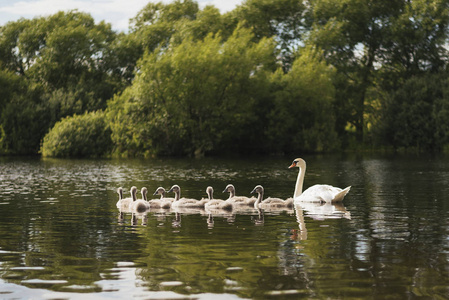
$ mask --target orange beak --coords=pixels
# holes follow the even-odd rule
[[[294,162],[287,168],[291,168],[296,167],[296,163]]]

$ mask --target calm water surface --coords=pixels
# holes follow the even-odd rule
[[[215,188],[215,198],[227,198],[221,192],[228,183],[234,183],[238,195],[247,195],[258,184],[265,186],[265,195],[284,198],[292,197],[298,169],[287,169],[294,157],[231,159],[83,160],[68,160],[25,158],[0,158],[0,299],[125,299],[296,299],[300,298],[355,299],[449,299],[449,158],[443,157],[368,156],[346,155],[341,156],[305,156],[308,166],[304,187],[319,183],[331,184],[340,187],[353,186],[342,206],[304,205],[293,210],[265,212],[249,211],[209,216],[203,211],[177,213],[169,211],[152,211],[145,215],[120,214],[116,207],[117,197],[116,188],[122,185],[128,198],[130,186],[147,187],[151,194],[159,186],[169,187],[176,183],[182,187],[182,196],[199,199],[206,196],[205,189],[209,184]]]

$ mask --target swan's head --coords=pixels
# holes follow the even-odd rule
[[[300,167],[305,166],[305,161],[301,158],[296,158],[289,167],[290,168],[296,167]]]
[[[153,195],[165,195],[166,191],[165,188],[161,187],[158,187],[154,193]]]
[[[250,192],[252,193],[256,193],[260,194],[264,192],[264,188],[260,185],[258,185]]]
[[[214,191],[212,187],[210,186],[209,185],[206,189],[206,194],[207,194],[209,199],[213,199],[213,193]]]
[[[235,192],[235,188],[232,184],[228,184],[224,190],[223,189],[223,193],[228,192]]]
[[[169,192],[179,193],[181,189],[180,188],[178,185],[173,185],[168,192],[171,193]]]
[[[132,186],[130,190],[130,193],[133,194],[137,193],[137,187],[136,186]]]

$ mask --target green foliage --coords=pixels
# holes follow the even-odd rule
[[[305,1],[289,0],[246,0],[239,6],[225,17],[229,24],[236,26],[238,22],[243,22],[247,27],[252,29],[254,33],[255,41],[265,38],[274,38],[280,51],[280,57],[284,70],[288,70],[291,66],[297,48],[298,42],[302,40],[305,30],[303,14],[305,13],[307,5]]]
[[[418,76],[411,78],[404,83],[402,87],[388,95],[388,99],[382,112],[382,118],[376,129],[379,136],[383,143],[387,143],[397,148],[413,148],[419,151],[429,151],[441,150],[444,145],[449,142],[449,107],[448,80],[441,74]]]
[[[58,13],[48,17],[42,17],[29,20],[22,19],[16,22],[11,22],[0,28],[0,62],[3,72],[9,71],[20,76],[22,81],[33,88],[23,87],[14,94],[9,93],[10,87],[5,90],[6,95],[1,101],[0,106],[2,118],[1,123],[5,133],[3,149],[12,154],[28,154],[37,153],[41,139],[57,120],[69,115],[106,108],[106,101],[112,97],[114,93],[122,90],[127,84],[122,69],[128,62],[115,55],[113,49],[118,51],[124,48],[117,40],[117,35],[111,30],[111,26],[103,22],[96,24],[90,15],[75,11]]]
[[[266,131],[267,138],[274,152],[327,152],[336,149],[340,146],[335,130],[335,117],[331,106],[335,92],[332,80],[335,70],[326,64],[320,52],[309,47],[304,49],[294,62],[291,71],[285,75],[279,72],[274,75],[273,82],[276,86],[274,106],[269,115],[269,125]]]
[[[195,0],[176,0],[169,3],[148,3],[130,22],[129,33],[115,33],[106,22],[95,23],[91,15],[76,11],[60,12],[50,16],[10,22],[0,28],[0,154],[37,154],[44,135],[61,119],[68,124],[66,117],[99,110],[105,111],[107,124],[111,129],[113,144],[116,154],[133,156],[162,155],[196,155],[226,153],[269,153],[331,151],[354,141],[355,147],[376,141],[381,145],[439,150],[448,143],[447,65],[448,61],[449,7],[445,1],[433,0],[307,0],[245,0],[232,11],[222,15],[214,6],[200,7]],[[82,124],[72,123],[73,130]]]
[[[154,3],[150,2],[141,10],[135,18],[131,19],[131,35],[135,37],[141,45],[142,49],[151,52],[155,51],[158,48],[164,48],[169,45],[172,35],[183,27],[185,23],[196,19],[196,16],[199,10],[197,3],[191,0],[184,1],[176,0],[169,4],[163,4],[162,2]]]
[[[24,78],[17,75],[10,71],[4,70],[0,70],[0,136],[0,154],[28,154],[37,153],[40,143],[40,139],[45,133],[49,120],[48,113],[41,104],[39,97],[40,93],[37,87]]]
[[[96,25],[90,15],[74,11],[65,13],[61,12],[48,17],[36,18],[32,20],[21,20],[9,23],[0,29],[0,50],[3,55],[2,59],[4,66],[15,72],[18,72],[44,85],[47,90],[61,89],[74,90],[78,85],[89,89],[95,92],[95,96],[104,100],[111,98],[115,87],[110,84],[123,79],[111,76],[109,72],[118,67],[114,64],[113,53],[111,53],[110,48],[116,38],[116,34],[111,30],[111,26],[102,22]]]
[[[75,115],[67,117],[56,123],[49,133],[45,135],[42,146],[40,151],[44,157],[93,157],[102,156],[108,153],[111,149],[111,145],[110,131],[107,127],[104,117],[104,113],[100,111],[85,113],[82,115]]]
[[[254,101],[251,94],[252,87],[259,79],[259,73],[274,67],[274,46],[271,40],[264,39],[257,44],[251,42],[253,36],[250,31],[239,27],[229,39],[223,42],[220,35],[209,35],[202,41],[184,40],[179,46],[164,50],[160,50],[145,56],[141,62],[140,71],[133,85],[121,96],[116,98],[109,106],[110,110],[109,117],[112,122],[113,140],[119,152],[161,154],[201,154],[232,145],[232,141],[239,138],[243,128],[247,128],[255,117],[253,113]]]
[[[14,72],[3,69],[0,69],[0,109],[4,108],[11,99],[21,92],[21,90],[26,88],[26,84],[22,78],[14,73]]]
[[[38,153],[41,138],[45,133],[49,125],[49,116],[48,112],[37,97],[35,91],[30,91],[28,94],[19,96],[8,103],[2,111],[1,118],[2,125],[4,132],[4,138],[2,147],[7,154],[34,154]]]
[[[338,89],[336,111],[340,126],[339,132],[349,123],[356,128],[358,141],[363,143],[363,134],[367,129],[366,113],[371,109],[368,105],[373,102],[369,97],[369,90],[377,84],[382,84],[382,88],[391,91],[397,88],[401,78],[429,70],[436,71],[440,69],[446,56],[446,44],[448,33],[449,8],[445,1],[433,1],[421,0],[415,1],[393,0],[381,0],[377,1],[363,0],[346,0],[342,1],[328,0],[312,0],[310,4],[309,16],[311,32],[309,43],[317,45],[325,51],[327,61],[335,66],[339,75]]]

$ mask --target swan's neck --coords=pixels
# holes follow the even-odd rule
[[[211,200],[213,199],[213,193],[214,192],[210,191],[208,193],[208,199]]]
[[[235,196],[235,189],[231,189],[230,192],[230,198],[236,197]]]
[[[123,190],[120,189],[118,192],[119,194],[119,200],[122,200],[123,198]]]
[[[136,201],[137,199],[137,192],[138,191],[134,190],[133,189],[132,196],[133,201]]]
[[[145,192],[142,192],[142,200],[147,201],[147,197]]]
[[[304,161],[300,161],[297,163],[299,167],[299,170],[297,179],[293,198],[295,198],[299,197],[302,193],[303,189],[303,185],[306,168],[306,165]]]
[[[161,199],[165,198],[165,192],[164,190],[161,194]]]
[[[254,204],[254,206],[257,210],[259,203],[261,203],[263,198],[264,192],[263,190],[259,192],[258,195],[257,199]]]
[[[175,192],[175,201],[178,201],[180,198],[180,191],[181,190]]]

